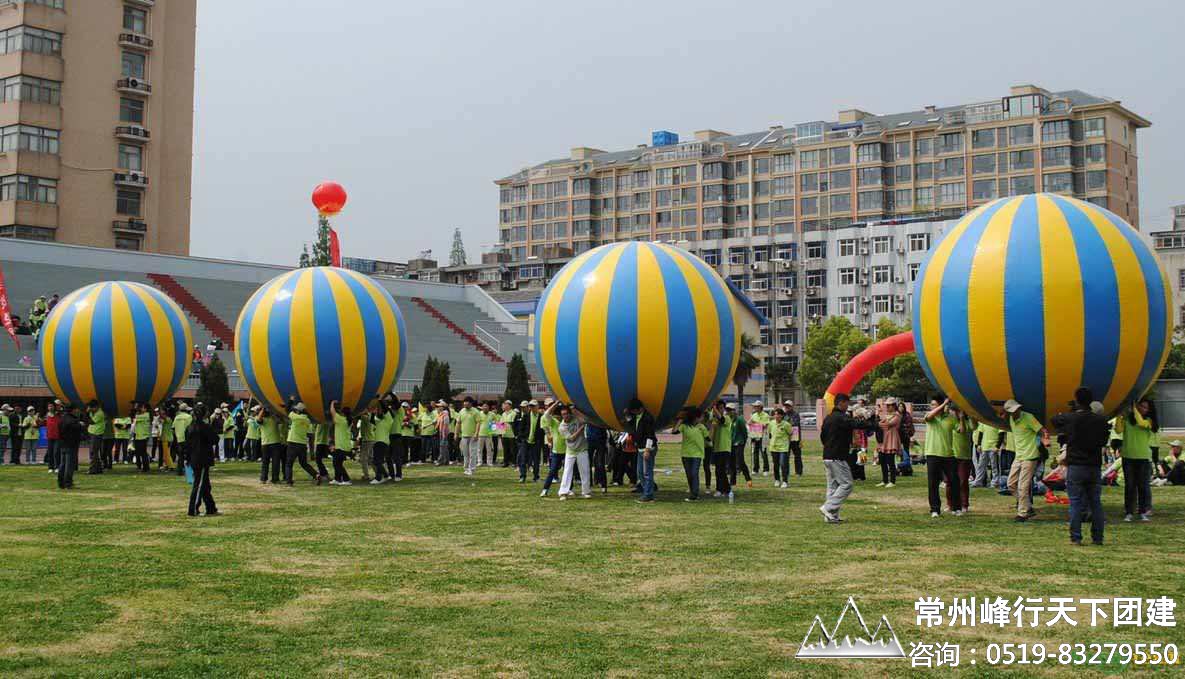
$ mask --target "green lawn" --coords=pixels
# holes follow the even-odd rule
[[[212,482],[223,517],[189,519],[184,515],[188,486],[174,475],[137,475],[124,466],[102,477],[78,476],[76,490],[59,493],[44,468],[0,468],[0,677],[81,676],[672,676],[903,675],[912,673],[908,661],[799,661],[793,657],[816,612],[831,624],[848,596],[855,596],[871,626],[886,613],[907,651],[911,641],[959,642],[964,649],[994,641],[1097,642],[1183,642],[1182,630],[1078,627],[928,630],[914,626],[913,602],[920,596],[1082,597],[1163,596],[1185,601],[1185,491],[1155,488],[1155,518],[1151,524],[1120,524],[1122,493],[1108,488],[1108,546],[1073,548],[1068,544],[1064,507],[1039,505],[1039,519],[1020,526],[1009,522],[1009,499],[983,489],[973,492],[971,516],[931,520],[926,511],[924,479],[916,476],[889,490],[875,488],[876,466],[845,507],[843,525],[825,525],[817,509],[822,499],[822,466],[813,452],[805,476],[787,490],[772,489],[772,478],[760,478],[731,505],[721,501],[683,503],[685,484],[672,447],[661,456],[660,503],[642,506],[620,487],[590,500],[539,499],[537,485],[521,486],[508,470],[483,468],[471,480],[456,468],[410,467],[404,483],[373,487],[260,486],[254,464],[219,465]],[[1090,674],[1081,670],[1013,668],[1008,676]]]

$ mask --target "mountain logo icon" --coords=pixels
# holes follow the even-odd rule
[[[883,614],[875,631],[870,631],[854,599],[849,597],[833,628],[828,630],[820,616],[816,615],[801,644],[795,658],[838,658],[861,659],[888,658],[906,658],[905,653],[887,618]],[[863,634],[853,639],[847,634],[838,639],[842,624],[849,611],[853,613]]]

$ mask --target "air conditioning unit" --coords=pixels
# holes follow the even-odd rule
[[[903,276],[896,276],[895,278],[895,282],[899,284],[901,284],[905,282]]]
[[[867,306],[862,306],[861,311],[861,315],[867,316],[870,315],[870,308]]]
[[[750,264],[750,269],[755,272],[759,270],[759,264],[756,262],[754,262]]]
[[[794,351],[795,345],[791,344],[783,344],[779,346],[782,353],[790,353]]]
[[[787,295],[788,296],[792,294],[794,289],[786,287],[782,287],[784,288],[780,288],[778,292],[783,295]]]
[[[859,285],[862,286],[868,286],[869,284],[867,276],[861,276],[859,279]]]
[[[866,236],[865,236],[861,238],[861,242],[865,244],[869,243],[870,242],[870,238]]]
[[[904,295],[899,294],[894,296],[895,301],[899,303],[904,303],[905,300]]]
[[[905,308],[904,309],[904,304],[894,304],[894,311],[899,313],[904,312]]]
[[[868,323],[863,323],[860,328],[864,331],[868,331],[871,329],[871,325]]]
[[[861,256],[867,256],[869,253],[869,249],[865,247],[864,248],[860,248],[859,252]]]
[[[805,290],[808,297],[818,297],[818,287],[809,287]]]
[[[871,297],[867,296],[863,296],[861,300],[862,304],[867,305],[871,303]]]

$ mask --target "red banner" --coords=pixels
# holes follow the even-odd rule
[[[17,349],[20,350],[20,344],[13,321],[2,269],[0,269],[0,321],[11,337],[16,345]]]
[[[341,260],[340,241],[337,232],[332,228],[329,229],[329,245],[331,261],[331,265],[335,267],[341,267]]]

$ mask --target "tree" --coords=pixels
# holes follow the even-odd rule
[[[760,364],[759,360],[752,352],[756,349],[757,344],[753,337],[748,334],[742,334],[740,343],[739,358],[732,380],[737,388],[737,402],[743,406],[744,390],[754,371]]]
[[[463,266],[467,263],[465,250],[460,229],[456,228],[454,232],[453,240],[450,255],[450,266]]]
[[[794,388],[795,377],[794,372],[789,361],[784,359],[766,359],[765,376],[767,384],[772,392],[774,402],[782,402]]]
[[[516,352],[507,365],[507,384],[504,398],[516,404],[530,399],[532,395],[530,390],[529,377],[523,357]]]
[[[1180,379],[1185,378],[1185,344],[1174,344],[1171,348],[1165,365],[1160,377],[1164,379]]]
[[[330,266],[332,262],[330,251],[330,225],[327,217],[321,215],[319,219],[316,240],[313,244],[310,253],[307,243],[301,256],[299,266],[303,268],[321,266]]]
[[[464,390],[460,389],[452,389],[450,384],[451,368],[448,363],[429,356],[425,365],[420,392],[420,400],[432,402],[439,400],[449,401]]]
[[[803,351],[803,357],[798,373],[798,382],[812,398],[820,398],[835,376],[850,359],[869,345],[871,340],[845,317],[834,316],[809,329]],[[866,391],[865,380],[854,391],[861,394],[861,387]]]
[[[196,401],[203,403],[209,408],[225,403],[229,403],[231,399],[227,373],[225,367],[216,353],[207,364],[200,370],[200,383],[195,397]]]

